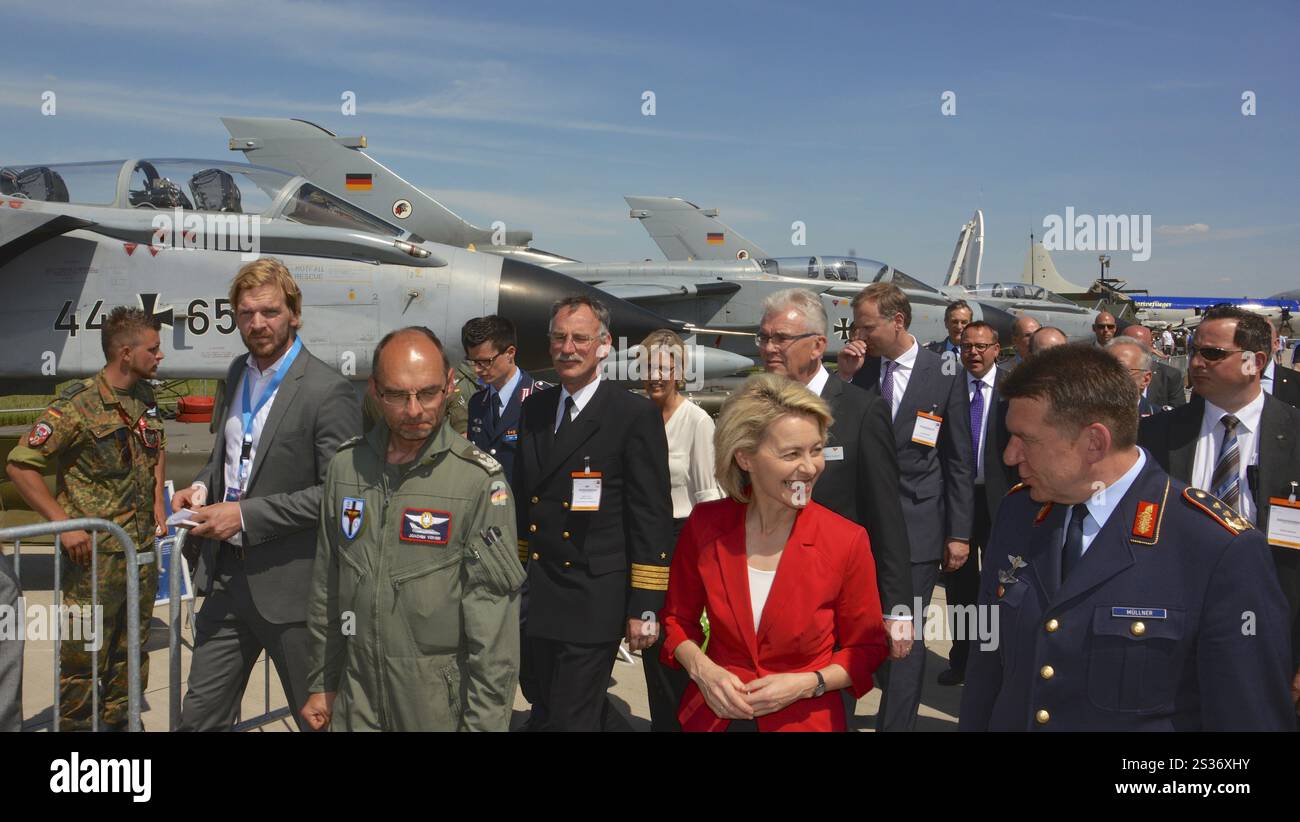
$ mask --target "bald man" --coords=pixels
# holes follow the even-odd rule
[[[1099,313],[1094,321],[1092,328],[1096,338],[1095,345],[1098,347],[1104,347],[1109,341],[1115,337],[1117,329],[1117,321],[1113,314],[1105,311]]]
[[[1185,380],[1184,374],[1176,368],[1161,362],[1153,356],[1151,364],[1151,381],[1143,395],[1155,409],[1178,407],[1186,403]],[[1142,343],[1150,354],[1154,354],[1153,333],[1144,326],[1135,324],[1126,327],[1121,336],[1132,338]]]
[[[1035,355],[1047,349],[1066,344],[1069,340],[1059,328],[1048,326],[1041,328],[1030,336],[1029,346],[1029,354]]]

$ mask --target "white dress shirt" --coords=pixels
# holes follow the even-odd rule
[[[579,416],[596,391],[601,380],[601,375],[598,369],[596,378],[586,385],[580,388],[574,393],[570,394],[567,388],[562,387],[557,409],[553,431],[558,429],[565,409],[567,397],[573,396],[574,401],[574,409],[570,417],[570,421]]]
[[[1086,503],[1089,513],[1083,520],[1082,554],[1086,554],[1092,542],[1114,512],[1144,466],[1147,458],[1145,451],[1138,449],[1138,458],[1130,469],[1116,481],[1102,491],[1093,495]],[[1073,513],[1073,505],[1066,513],[1066,525],[1068,531],[1068,524]]]
[[[1261,378],[1261,387],[1266,394],[1272,395],[1273,393],[1275,370],[1275,361],[1270,357]]]
[[[224,486],[227,490],[239,487],[239,464],[242,453],[243,435],[242,411],[245,379],[236,380],[223,430],[225,451],[225,458],[223,468]],[[264,371],[259,370],[255,356],[249,354],[246,361],[246,372],[251,378],[252,395],[249,408],[256,407],[264,392],[289,355],[287,351]],[[278,385],[276,391],[268,398],[251,420],[252,443],[249,458],[251,467],[255,462],[262,431],[278,393]],[[241,509],[241,531],[225,541],[242,547],[243,514]],[[224,500],[210,498],[207,503],[218,503]]]
[[[894,361],[897,365],[892,374],[893,388],[891,407],[891,421],[896,415],[907,387],[919,350],[919,346],[914,336],[911,347]],[[882,358],[881,371],[881,379],[883,382],[885,371],[884,365],[889,358]]]
[[[985,439],[988,429],[988,424],[992,411],[993,388],[995,384],[997,368],[995,363],[983,377],[978,380],[983,393],[984,407],[975,455],[976,463],[975,484],[980,485],[985,483],[984,449]],[[967,371],[967,386],[968,398],[973,404],[974,398],[974,387],[977,380]]]
[[[828,371],[819,362],[817,370],[806,385],[811,392],[820,397],[830,376]]]
[[[1261,391],[1255,399],[1233,414],[1239,421],[1236,431],[1239,452],[1240,494],[1237,512],[1253,523],[1256,519],[1257,509],[1246,480],[1246,471],[1249,466],[1258,464],[1258,436],[1263,405],[1266,395]],[[1205,408],[1197,441],[1190,484],[1194,487],[1214,493],[1211,482],[1225,433],[1221,418],[1229,412],[1205,400]]]

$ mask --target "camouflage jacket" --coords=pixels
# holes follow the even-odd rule
[[[151,387],[141,380],[130,393],[146,410],[135,418],[124,409],[102,371],[95,377],[74,382],[48,407],[24,439],[9,453],[8,461],[43,471],[53,464],[57,473],[56,499],[71,518],[96,517],[116,522],[140,546],[150,545],[154,536],[155,469],[165,449],[165,434]],[[122,551],[116,540],[100,536],[98,544],[100,551]]]

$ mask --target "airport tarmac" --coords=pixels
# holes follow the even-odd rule
[[[941,687],[935,679],[945,668],[951,642],[941,639],[928,642],[924,689],[917,727],[921,731],[955,731],[962,687]],[[147,646],[150,662],[143,721],[146,731],[167,731],[170,694],[168,679],[168,609],[166,605],[155,607]],[[24,681],[24,730],[50,731],[53,711],[53,642],[29,641],[25,650]],[[206,461],[213,437],[206,424],[167,423],[167,476],[179,486],[187,485]],[[650,727],[645,681],[639,654],[632,654],[632,662],[616,661],[608,690],[614,704],[636,731],[648,731]],[[23,544],[21,571],[27,606],[49,606],[52,600],[53,560],[52,545]],[[265,657],[256,664],[243,700],[241,716],[246,720],[287,706],[274,667],[265,664]],[[852,729],[862,731],[873,729],[881,692],[876,688],[858,701]],[[194,602],[186,602],[182,612],[181,682],[187,679],[193,642],[191,613]],[[529,705],[517,691],[511,727],[517,727],[527,720]],[[260,732],[297,730],[289,719],[281,718],[255,729]],[[937,587],[933,604],[941,608],[945,603],[943,587]],[[0,429],[0,436],[26,432],[26,427]]]

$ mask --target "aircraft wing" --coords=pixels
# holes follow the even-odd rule
[[[77,229],[93,227],[94,222],[68,215],[52,214],[35,211],[24,211],[12,208],[5,208],[0,213],[0,267],[31,249],[52,238]]]
[[[671,302],[681,300],[689,300],[702,296],[727,296],[739,291],[741,287],[739,283],[726,281],[698,281],[682,278],[663,277],[648,281],[640,282],[622,280],[590,283],[610,295],[638,304]]]

